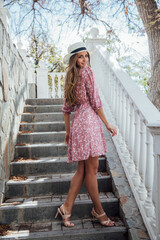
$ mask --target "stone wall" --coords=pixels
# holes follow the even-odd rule
[[[12,161],[14,156],[14,152],[17,134],[21,117],[21,113],[23,112],[24,103],[27,96],[28,69],[26,62],[23,59],[16,47],[12,42],[8,33],[6,30],[4,24],[0,18],[0,201],[3,201],[5,186],[5,182],[9,177],[9,171],[10,173],[9,165],[10,161]]]

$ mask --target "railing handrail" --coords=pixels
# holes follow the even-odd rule
[[[157,127],[155,126],[160,127],[160,113],[157,108],[153,105],[146,95],[144,94],[130,77],[119,65],[117,61],[111,56],[109,54],[105,47],[103,46],[97,45],[99,46],[96,46],[97,49],[101,54],[109,66],[114,72],[114,73],[119,80],[123,87],[126,91],[127,92],[129,97],[131,98],[135,105],[138,110],[139,110],[143,117],[146,122],[147,125]]]

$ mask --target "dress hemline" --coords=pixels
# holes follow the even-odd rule
[[[86,157],[83,159],[79,159],[75,161],[76,160],[72,161],[68,161],[67,159],[67,163],[72,163],[76,162],[83,161],[87,160],[90,156],[93,157],[98,157],[105,154],[108,150],[106,150],[106,151],[102,153],[90,154]]]

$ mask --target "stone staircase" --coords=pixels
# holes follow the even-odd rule
[[[97,175],[101,201],[106,212],[115,222],[115,227],[104,227],[97,222],[92,222],[91,217],[92,202],[84,185],[76,199],[72,213],[72,219],[75,225],[73,228],[67,228],[63,226],[60,216],[56,219],[54,217],[59,206],[63,203],[66,198],[71,179],[76,169],[76,163],[72,164],[67,164],[67,147],[64,142],[65,132],[64,116],[61,111],[63,99],[28,99],[25,106],[19,133],[15,150],[15,158],[10,165],[10,179],[6,184],[6,197],[4,202],[0,208],[0,223],[4,225],[6,224],[7,234],[0,237],[0,239],[5,239],[9,240],[16,239],[36,239],[40,240],[53,239],[66,239],[92,240],[96,239],[119,240],[127,240],[127,230],[119,216],[119,202],[112,191],[112,183],[110,175],[107,173],[106,162],[106,157],[102,155],[99,159],[99,171]]]

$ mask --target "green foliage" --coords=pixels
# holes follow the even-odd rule
[[[65,66],[62,59],[61,52],[55,47],[54,43],[49,43],[47,38],[46,35],[38,34],[34,34],[31,38],[30,47],[29,45],[28,53],[29,57],[33,60],[35,69],[38,68],[39,68],[39,62],[42,61],[46,64],[46,67],[48,67],[48,71],[49,73],[56,72],[64,72],[65,70]],[[57,94],[58,88],[58,78],[56,75],[54,79],[52,79],[51,75],[48,75],[48,81],[49,89],[52,93],[53,86],[52,85],[53,81],[52,83],[53,80],[55,84],[55,91]],[[61,85],[63,85],[64,80],[65,79],[61,78]]]
[[[147,94],[148,86],[148,81],[151,76],[151,74],[150,63],[149,58],[146,58],[141,55],[135,50],[130,47],[128,47],[120,41],[120,40],[113,32],[109,32],[111,33],[107,35],[106,45],[108,51],[116,58],[120,65],[131,77],[139,86],[142,91],[146,94]]]
[[[135,59],[131,59],[133,58],[129,56],[127,57],[122,57],[119,59],[118,60],[120,65],[131,77],[139,86],[144,93],[147,94],[148,86],[148,81],[150,77],[151,73],[150,67],[149,63],[147,59],[141,59],[136,61]]]
[[[49,43],[48,38],[44,33],[44,35],[35,33],[33,34],[35,35],[31,36],[30,46],[29,44],[28,54],[33,60],[35,67],[35,68],[39,67],[39,63],[41,60],[46,63],[46,65],[48,68],[49,72],[54,72],[52,71],[60,72],[64,72],[65,70],[65,66],[62,59],[61,52],[55,47],[54,43]]]

